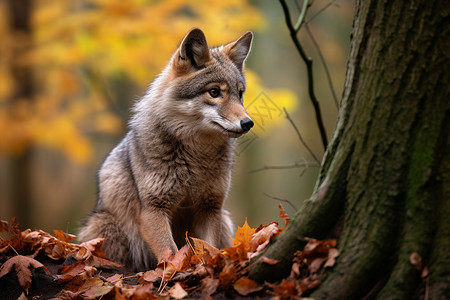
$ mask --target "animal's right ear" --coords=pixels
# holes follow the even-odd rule
[[[194,67],[198,69],[204,66],[206,62],[210,60],[209,46],[208,45],[203,31],[198,28],[192,28],[187,34],[183,40],[180,46],[179,51],[179,55],[178,60],[188,62]]]

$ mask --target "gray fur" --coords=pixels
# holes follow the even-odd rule
[[[245,81],[241,70],[222,48],[209,49],[203,34],[199,29],[193,29],[185,38],[166,68],[154,81],[146,94],[135,106],[127,135],[110,153],[99,170],[99,195],[95,209],[88,217],[78,236],[82,242],[104,236],[103,250],[108,257],[135,270],[153,269],[167,247],[174,253],[185,244],[185,234],[202,239],[219,248],[231,245],[233,225],[228,212],[223,205],[229,191],[234,157],[235,137],[228,132],[244,134],[238,121],[248,117],[239,98],[239,88],[245,87]],[[210,100],[205,85],[219,83],[226,84],[226,101],[220,104],[205,104]],[[245,38],[248,53],[251,34],[246,33]],[[241,61],[244,49],[238,53]],[[235,49],[241,46],[232,44]]]

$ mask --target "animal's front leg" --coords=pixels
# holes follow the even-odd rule
[[[166,211],[163,209],[152,207],[150,208],[143,209],[140,215],[140,227],[139,225],[140,232],[144,240],[149,246],[152,251],[155,255],[158,261],[160,261],[163,255],[166,248],[169,248],[175,254],[178,250],[178,249],[174,241],[170,225],[170,221]]]
[[[227,210],[222,209],[219,212],[211,213],[207,216],[203,217],[201,222],[198,223],[196,227],[196,233],[199,238],[209,243],[218,249],[231,246],[232,242],[233,225],[231,219]]]

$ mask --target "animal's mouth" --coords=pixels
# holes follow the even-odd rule
[[[213,124],[214,124],[221,129],[223,134],[225,134],[230,137],[233,138],[237,138],[248,132],[249,131],[242,131],[244,130],[238,131],[230,130],[225,128],[220,124],[216,122],[213,122]]]

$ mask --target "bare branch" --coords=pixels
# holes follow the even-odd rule
[[[327,79],[334,101],[337,109],[339,106],[337,98],[328,67],[320,49],[320,47],[316,41],[310,30],[307,22],[305,22],[304,24],[307,33],[314,45],[317,51],[321,61],[326,74]]]
[[[307,68],[308,86],[308,91],[309,97],[314,108],[316,119],[320,134],[324,150],[326,150],[328,143],[327,136],[323,122],[319,102],[318,102],[314,91],[313,80],[312,59],[307,56],[297,37],[297,33],[300,27],[296,29],[292,24],[290,13],[287,5],[285,0],[279,0],[284,12],[285,16],[286,24],[290,32],[291,37],[301,57],[305,63]],[[303,20],[300,18],[298,19],[302,22],[297,22],[296,27],[298,23],[301,27]],[[307,3],[302,6],[308,8]],[[302,9],[302,13],[307,13],[305,12]],[[304,0],[304,2],[308,2],[308,0]]]
[[[305,147],[317,163],[319,165],[320,165],[320,161],[316,156],[309,146],[307,144],[303,138],[299,130],[294,122],[290,116],[285,108],[283,108],[283,109],[285,113],[286,117],[296,132],[298,137],[301,142]]]
[[[336,2],[336,0],[332,0],[325,5],[306,21],[305,23],[309,23],[310,22],[319,15]]]
[[[265,196],[275,200],[287,203],[289,205],[296,211],[298,210],[297,207],[288,200],[283,198],[281,198],[267,194],[268,193],[263,193]]]
[[[248,171],[249,174],[263,171],[268,170],[291,169],[296,168],[307,168],[311,166],[317,167],[320,165],[319,164],[315,162],[299,161],[298,161],[291,164],[275,165],[266,165],[262,167]]]
[[[299,16],[297,22],[294,27],[294,29],[297,33],[298,32],[302,25],[305,19],[307,10],[308,8],[308,0],[304,0],[303,3],[303,5]]]

